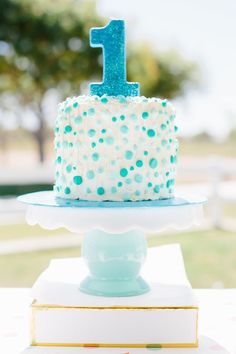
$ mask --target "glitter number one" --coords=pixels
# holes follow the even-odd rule
[[[92,28],[90,31],[90,43],[91,47],[102,47],[103,51],[103,83],[94,83],[90,84],[90,94],[100,96],[104,95],[113,96],[117,96],[121,95],[126,96],[139,96],[139,83],[129,83],[126,79],[126,63],[125,40],[125,25],[123,20],[111,20],[107,26],[100,28]]]

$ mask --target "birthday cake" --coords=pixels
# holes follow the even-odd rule
[[[112,91],[109,86],[107,90],[108,94],[101,94],[102,90],[93,90],[91,95],[68,98],[63,102],[59,106],[55,129],[55,184],[54,189],[57,196],[63,198],[97,201],[134,201],[164,199],[173,197],[176,172],[178,142],[176,138],[175,112],[172,105],[169,101],[156,98],[147,98],[139,95],[139,90],[129,90],[126,96],[122,90],[123,86],[119,84],[119,76],[116,72],[119,65],[119,61],[113,70],[114,76]],[[110,24],[121,22],[112,20]],[[124,83],[129,87],[133,83]],[[121,86],[121,91],[116,91]],[[100,84],[101,87],[106,84]],[[113,60],[117,59],[118,55]]]

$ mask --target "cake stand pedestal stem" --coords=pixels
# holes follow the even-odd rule
[[[116,296],[130,296],[139,295],[148,292],[151,288],[139,274],[142,265],[145,260],[147,252],[147,244],[145,236],[143,232],[138,230],[133,230],[122,233],[108,233],[101,230],[93,230],[86,233],[82,246],[82,255],[89,268],[90,274],[80,283],[80,290],[85,293],[100,296],[106,296],[111,297]]]

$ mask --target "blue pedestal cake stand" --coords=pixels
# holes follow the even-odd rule
[[[131,202],[95,202],[63,199],[55,197],[54,191],[45,191],[23,195],[17,198],[28,206],[26,217],[28,223],[32,225],[38,224],[45,229],[54,229],[63,227],[72,232],[84,233],[85,235],[82,245],[82,255],[88,266],[90,273],[80,284],[80,290],[88,294],[104,296],[131,296],[143,294],[149,291],[149,285],[139,274],[147,252],[147,245],[145,237],[145,233],[159,232],[168,228],[185,229],[201,223],[203,216],[203,205],[207,200],[202,197],[186,197],[182,196],[166,200]]]

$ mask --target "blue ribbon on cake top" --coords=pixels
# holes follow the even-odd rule
[[[101,47],[103,50],[103,83],[90,83],[90,94],[100,96],[106,95],[109,96],[139,96],[139,83],[135,83],[127,82],[126,73],[126,61],[125,38],[125,25],[124,20],[111,20],[107,26],[99,28],[92,28],[90,31],[90,43],[91,47]]]

